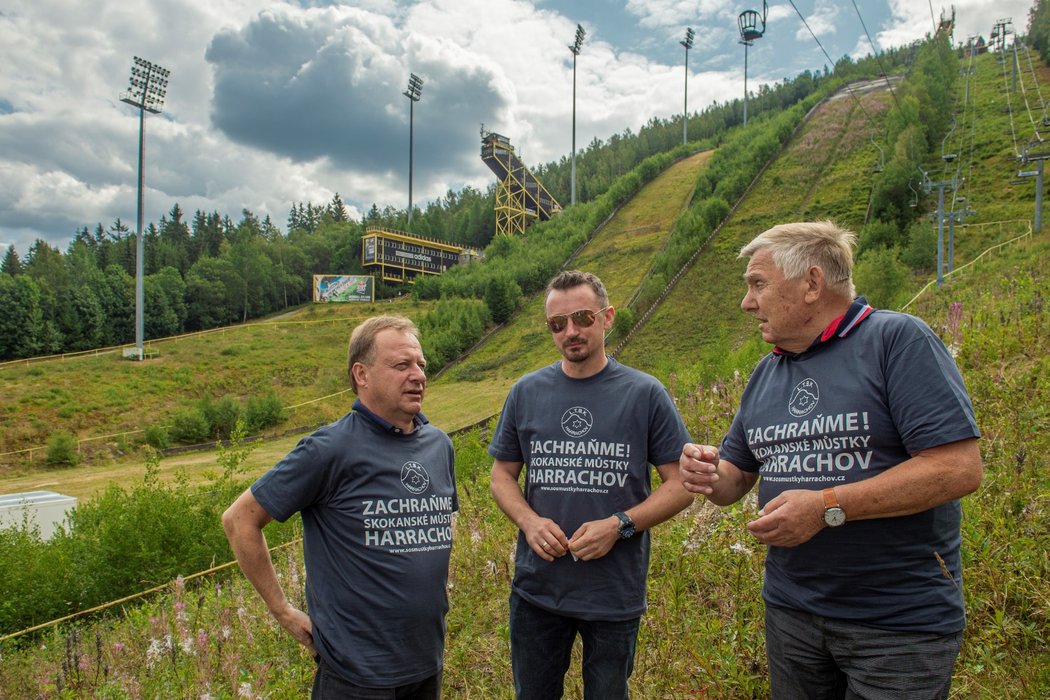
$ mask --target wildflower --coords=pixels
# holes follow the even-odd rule
[[[155,663],[164,654],[164,649],[159,639],[154,638],[150,640],[146,653],[147,664],[147,668],[152,668]]]
[[[734,543],[730,546],[730,550],[738,554],[750,554],[751,550],[745,545],[741,543]]]
[[[220,631],[221,633],[221,637],[224,641],[230,639],[232,634],[230,626],[223,626]]]
[[[253,696],[251,685],[247,682],[242,682],[238,689],[238,696],[241,697],[252,698]]]
[[[116,653],[122,653],[125,649],[125,644],[121,642],[115,642],[113,645],[113,651]]]
[[[192,640],[188,637],[181,639],[180,642],[180,647],[182,651],[188,655],[194,655],[194,650]]]
[[[83,654],[79,656],[77,665],[80,670],[84,671],[88,670],[89,666],[89,660],[87,654]]]

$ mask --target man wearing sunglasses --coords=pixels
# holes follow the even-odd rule
[[[627,683],[632,671],[639,621],[644,610],[649,554],[649,529],[687,507],[692,498],[682,485],[677,459],[689,436],[667,390],[655,378],[621,364],[605,354],[605,334],[611,327],[615,313],[601,280],[587,272],[562,271],[548,284],[545,308],[548,327],[562,360],[521,378],[510,390],[488,451],[494,459],[490,489],[498,505],[519,528],[515,571],[510,602],[510,640],[515,693],[518,700],[560,699],[576,634],[582,638],[584,694],[588,700],[614,700],[628,697]],[[663,484],[651,490],[652,464],[657,469]],[[517,479],[527,464],[524,493]]]

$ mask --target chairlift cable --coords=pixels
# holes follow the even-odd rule
[[[1040,84],[1034,65],[1032,61],[1030,48],[1026,44],[1022,44],[1031,75],[1036,88],[1037,93],[1042,110],[1044,120],[1047,120],[1047,105],[1042,95]]]
[[[880,71],[887,85],[899,112],[901,111],[901,107],[894,89],[882,64],[878,49],[872,39],[864,21],[858,6],[856,0],[852,0],[852,2],[865,33],[867,37]]]
[[[976,68],[973,51],[971,49],[970,60],[970,65],[967,69],[966,80],[966,88],[967,104],[965,109],[969,116],[970,130],[968,152],[968,176],[964,182],[965,195],[968,203],[970,198],[970,184],[973,179],[973,173],[976,156],[976,130],[978,121],[977,100],[976,90],[977,82],[973,77],[976,73]]]
[[[1020,160],[1022,156],[1022,151],[1018,145],[1018,140],[1017,131],[1014,122],[1014,117],[1012,103],[1010,96],[1010,89],[1005,62],[1004,59],[1002,73],[1004,86],[1003,91],[1006,97],[1007,109],[1014,152],[1015,157]]]
[[[1020,87],[1022,98],[1025,106],[1026,112],[1033,129],[1033,138],[1028,145],[1039,143],[1043,141],[1038,129],[1028,97],[1028,90],[1026,87],[1023,73],[1020,69],[1019,60],[1017,60],[1015,51],[1011,61],[1011,69],[1016,71],[1017,81]]]
[[[794,0],[789,0],[790,4],[796,12],[807,29],[827,59],[831,67],[834,68],[835,64],[813,31],[804,17],[795,4]],[[850,96],[853,98],[864,114],[866,119],[870,121],[871,117],[868,113],[863,104],[848,84],[845,87]]]

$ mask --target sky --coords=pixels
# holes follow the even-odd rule
[[[373,205],[406,209],[408,201],[410,101],[403,95],[412,72],[423,79],[421,99],[412,106],[414,206],[418,207],[468,185],[483,190],[495,179],[479,157],[481,128],[507,136],[523,160],[532,167],[569,156],[572,149],[573,55],[569,48],[579,23],[586,32],[576,63],[576,148],[661,118],[682,117],[686,75],[684,37],[687,26],[697,34],[688,56],[688,108],[691,113],[744,95],[744,48],[738,42],[737,16],[746,9],[762,12],[762,3],[749,0],[361,0],[357,2],[245,0],[0,0],[0,253],[12,244],[23,257],[38,237],[64,250],[80,227],[110,226],[117,219],[136,230],[139,110],[124,102],[134,55],[170,70],[162,113],[145,115],[144,225],[157,221],[177,203],[189,219],[194,211],[217,212],[239,222],[245,208],[285,229],[292,203],[327,204],[337,192],[357,219]],[[748,88],[784,80],[806,70],[816,70],[846,55],[857,57],[922,38],[953,5],[929,0],[775,0],[767,5],[765,35],[748,50]],[[988,38],[997,20],[1012,19],[1011,29],[1024,34],[1032,0],[955,0],[956,44],[978,34]]]

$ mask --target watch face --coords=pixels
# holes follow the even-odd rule
[[[620,512],[615,515],[621,520],[618,529],[619,534],[622,539],[628,539],[635,533],[636,527],[633,521],[624,513]]]
[[[826,508],[824,515],[824,520],[829,527],[837,527],[843,525],[845,522],[845,513],[841,508],[837,507]]]

